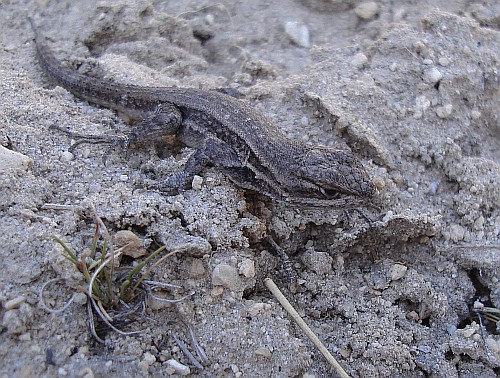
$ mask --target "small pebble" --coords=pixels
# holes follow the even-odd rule
[[[265,358],[269,358],[269,360],[272,356],[272,352],[266,347],[258,347],[254,352],[255,355],[264,357]]]
[[[254,260],[248,259],[244,259],[241,263],[239,267],[239,273],[245,277],[247,278],[251,278],[255,277],[255,264]]]
[[[390,270],[391,280],[394,281],[398,280],[404,277],[406,273],[408,268],[405,266],[401,264],[393,264]]]
[[[473,308],[476,310],[481,310],[485,307],[483,303],[477,300],[474,303]]]
[[[91,368],[89,367],[84,367],[80,372],[79,376],[82,378],[94,378],[95,376]]]
[[[361,53],[357,53],[351,60],[351,64],[355,67],[359,69],[363,68],[366,64],[368,61],[368,59],[365,54]]]
[[[358,5],[354,10],[355,14],[360,18],[364,20],[369,20],[376,16],[378,14],[379,10],[378,4],[375,2],[366,2]]]
[[[73,299],[74,303],[78,304],[79,305],[85,305],[87,302],[87,296],[86,294],[81,292],[78,292],[74,294]]]
[[[32,166],[33,162],[29,157],[17,152],[8,149],[0,145],[0,173],[17,172],[24,172],[28,170]]]
[[[6,302],[5,301],[4,307],[6,311],[19,308],[20,305],[26,301],[26,297],[22,296],[21,296],[14,298]]]
[[[425,71],[423,76],[425,81],[429,83],[436,83],[442,79],[442,75],[440,71],[437,68],[433,67],[428,70]]]
[[[446,238],[454,242],[462,241],[465,237],[465,228],[460,225],[456,224],[454,224],[449,227],[449,229],[448,233],[444,235],[445,237]]]
[[[230,265],[221,263],[216,266],[215,267],[212,273],[212,284],[215,286],[222,286],[233,291],[237,291],[240,286],[240,280],[237,269]]]
[[[479,119],[481,117],[481,113],[479,111],[475,110],[474,109],[471,113],[471,118],[475,120]]]
[[[303,253],[302,258],[303,263],[310,269],[320,275],[326,274],[332,271],[333,258],[326,252],[310,251],[306,251],[308,252]]]
[[[174,359],[171,359],[166,361],[166,364],[173,368],[175,372],[176,373],[182,376],[186,376],[190,374],[190,368],[187,366],[180,363]]]
[[[485,218],[481,215],[474,221],[473,228],[476,230],[481,230],[483,227],[485,222]]]
[[[156,362],[156,357],[152,354],[150,352],[146,352],[145,351],[143,360],[149,365],[151,365]]]
[[[20,316],[19,310],[9,310],[4,313],[2,321],[2,325],[6,330],[8,335],[19,335],[26,332],[26,327],[23,321]]]
[[[20,335],[18,338],[19,341],[31,341],[31,334],[28,332],[25,333]]]
[[[417,321],[419,320],[419,316],[417,312],[415,311],[411,311],[406,314],[406,317],[408,320]]]
[[[271,309],[271,306],[272,305],[261,302],[257,302],[248,307],[248,312],[251,316],[255,316],[262,312],[267,311]]]
[[[304,24],[300,23],[296,21],[287,21],[285,24],[285,33],[288,35],[292,42],[301,47],[310,48],[310,38],[309,31],[308,27]]]
[[[438,107],[436,109],[436,113],[439,118],[443,119],[447,118],[451,115],[453,107],[452,104],[449,104],[444,106]]]
[[[62,151],[61,158],[62,160],[68,162],[74,160],[74,154],[68,151],[64,151],[63,153]]]
[[[438,60],[439,65],[444,66],[442,67],[446,67],[450,64],[450,60],[448,58],[444,57],[440,57]]]
[[[129,256],[133,258],[137,258],[145,255],[147,252],[146,248],[144,248],[144,243],[142,239],[141,239],[131,231],[127,230],[119,230],[115,235],[114,240],[117,247],[119,248],[123,247],[123,254]]]
[[[191,263],[191,264],[189,272],[190,277],[196,279],[202,278],[205,274],[205,270],[203,262],[201,259],[193,259]]]
[[[475,329],[473,328],[468,328],[463,331],[463,335],[465,338],[469,338],[475,333]]]
[[[203,177],[196,175],[193,177],[192,184],[192,189],[198,191],[202,189],[203,179]]]

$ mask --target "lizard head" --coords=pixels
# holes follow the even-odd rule
[[[349,153],[344,151],[326,148],[315,147],[308,150],[304,155],[297,173],[302,187],[310,189],[309,195],[315,198],[334,201],[345,199],[348,203],[350,198],[353,203],[365,203],[370,201],[376,193],[376,189],[361,163],[356,157]]]

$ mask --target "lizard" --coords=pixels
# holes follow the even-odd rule
[[[57,84],[68,90],[77,97],[97,105],[112,109],[139,123],[128,132],[119,135],[89,136],[89,139],[107,142],[120,141],[125,145],[156,140],[161,137],[173,135],[185,145],[195,149],[186,162],[183,169],[171,175],[153,187],[169,195],[177,194],[181,190],[189,188],[193,178],[210,162],[238,186],[263,194],[276,201],[299,207],[326,207],[338,209],[353,209],[368,205],[376,195],[377,190],[359,159],[348,151],[320,146],[310,146],[301,141],[288,138],[266,118],[247,103],[219,91],[173,87],[150,87],[110,82],[81,73],[68,67],[58,60],[30,17],[39,64],[45,73]]]

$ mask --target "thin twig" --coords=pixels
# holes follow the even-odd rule
[[[65,305],[58,309],[52,309],[47,306],[43,298],[43,295],[46,288],[49,284],[60,281],[65,281],[65,279],[63,278],[54,278],[44,283],[40,289],[39,294],[39,303],[41,307],[45,310],[50,313],[59,313],[65,311],[71,304],[74,300],[75,295],[74,293],[68,301],[67,301]]]
[[[197,354],[197,355],[200,360],[202,364],[206,365],[210,364],[207,356],[204,350],[201,346],[197,341],[193,330],[191,326],[186,322],[183,323],[187,326],[187,327],[192,340],[192,343]]]
[[[186,345],[179,339],[178,339],[174,333],[172,333],[172,337],[174,341],[181,350],[186,356],[191,363],[197,368],[199,369],[203,369],[203,367],[188,349]]]
[[[330,353],[324,345],[310,328],[301,317],[275,284],[270,278],[266,278],[264,282],[266,286],[276,298],[294,320],[305,333],[307,336],[319,350],[333,367],[341,378],[349,378],[349,376],[341,366],[336,360]]]
[[[99,342],[103,344],[105,344],[105,341],[97,335],[97,333],[95,329],[95,324],[93,316],[92,305],[90,301],[88,301],[87,304],[87,310],[88,316],[89,326],[91,333],[95,339]]]

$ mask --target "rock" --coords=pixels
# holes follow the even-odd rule
[[[233,291],[238,291],[241,285],[240,279],[236,268],[230,265],[221,263],[221,264],[216,265],[212,273],[212,284],[215,286],[222,286]]]
[[[21,304],[25,302],[27,297],[21,296],[14,298],[6,302],[5,301],[4,307],[7,311],[19,308]]]
[[[13,172],[20,173],[27,171],[33,163],[32,159],[26,156],[14,151],[8,149],[0,145],[0,173],[15,173]]]
[[[448,118],[451,114],[453,108],[452,104],[449,104],[444,106],[438,107],[436,109],[436,113],[438,117],[443,119]]]
[[[285,32],[291,40],[295,44],[302,47],[309,48],[310,46],[310,39],[309,30],[307,26],[296,21],[287,21],[285,24]]]
[[[194,258],[196,259],[192,260],[189,271],[190,277],[196,279],[202,278],[205,274],[205,270],[203,262],[203,260]]]
[[[423,76],[424,80],[428,83],[435,83],[439,82],[442,78],[442,74],[441,73],[437,68],[433,67],[428,70],[425,71]]]
[[[186,376],[190,374],[190,368],[187,366],[180,363],[174,359],[171,359],[166,361],[166,364],[173,368],[174,372],[182,376]]]
[[[258,347],[254,352],[255,355],[270,359],[272,356],[272,352],[266,347]]]
[[[452,224],[449,228],[449,230],[448,231],[443,233],[445,239],[450,240],[454,242],[458,242],[459,241],[464,240],[466,231],[465,228],[460,225],[456,224]]]
[[[357,53],[351,60],[351,64],[355,67],[359,69],[363,68],[366,64],[368,61],[368,59],[365,54],[361,53]]]
[[[394,281],[398,280],[404,277],[406,273],[408,268],[405,266],[401,264],[393,264],[390,270],[391,280]]]
[[[245,277],[247,278],[251,278],[255,277],[255,264],[254,260],[250,259],[244,259],[239,266],[239,273]]]
[[[377,15],[379,11],[379,7],[377,3],[375,2],[366,2],[358,5],[354,10],[355,14],[360,18],[364,20],[369,20],[376,16]]]
[[[2,326],[7,329],[7,334],[12,335],[19,335],[26,332],[26,327],[23,320],[21,319],[20,314],[18,310],[10,310],[5,312],[2,321]]]
[[[145,255],[147,252],[142,239],[141,239],[136,235],[132,232],[128,230],[120,230],[115,234],[114,241],[118,249],[119,248],[123,247],[123,254],[129,256],[133,258],[137,258]]]
[[[307,251],[303,254],[302,259],[303,263],[310,269],[320,275],[326,274],[332,271],[333,258],[326,252],[311,251]]]
[[[192,189],[197,191],[201,190],[203,182],[203,177],[199,176],[200,175],[196,175],[193,177],[192,184]]]

